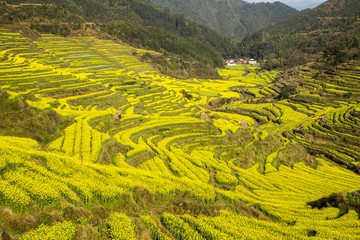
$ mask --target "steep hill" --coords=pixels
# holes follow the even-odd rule
[[[244,38],[246,34],[256,32],[263,28],[273,24],[279,21],[290,17],[298,13],[298,11],[280,2],[270,3],[248,3],[241,0],[195,0],[191,1],[185,0],[151,0],[151,1],[176,13],[180,13],[190,17],[201,23],[210,27],[214,30],[222,34],[233,38],[240,39]]]
[[[157,6],[146,0],[128,0],[124,1],[120,0],[108,0],[104,1],[100,0],[54,0],[12,0],[7,2],[13,4],[27,3],[56,4],[75,14],[82,16],[88,21],[95,22],[99,24],[103,24],[118,21],[128,21],[134,24],[144,26],[150,26],[159,27],[171,33],[187,38],[189,37],[208,44],[221,54],[225,54],[232,46],[230,40],[209,29],[209,28],[179,14],[173,14]]]
[[[350,24],[360,17],[360,1],[356,0],[330,0],[326,2],[313,9],[294,16],[281,22],[271,27],[266,31],[273,35],[276,34],[311,34],[316,31],[320,31],[333,30],[327,33],[338,34],[345,31]]]
[[[356,0],[330,0],[313,9],[303,12],[279,23],[260,32],[248,36],[237,46],[238,54],[242,56],[251,56],[259,59],[278,60],[268,62],[271,64],[281,66],[287,65],[292,66],[322,58],[331,65],[343,62],[350,59],[355,59],[359,57],[360,31],[360,2]]]
[[[195,77],[208,78],[218,77],[215,67],[223,66],[222,56],[226,55],[233,46],[229,40],[211,30],[205,26],[199,24],[192,20],[181,15],[172,14],[146,1],[123,1],[105,2],[88,0],[84,2],[72,1],[44,1],[31,0],[27,1],[11,1],[19,4],[8,4],[2,1],[0,7],[1,23],[12,29],[21,29],[34,37],[39,33],[50,33],[65,36],[96,36],[109,39],[109,34],[133,46],[156,51],[165,55],[147,56],[146,60],[150,62],[164,73],[181,78]],[[164,61],[168,58],[172,61]]]

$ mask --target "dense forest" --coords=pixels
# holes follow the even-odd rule
[[[281,67],[291,67],[313,61],[319,60],[323,61],[329,66],[333,66],[352,59],[356,59],[360,57],[359,47],[360,41],[360,2],[355,0],[343,1],[345,0],[331,0],[314,9],[303,12],[254,34],[247,35],[243,41],[237,44],[235,55],[251,57],[258,59],[268,61],[263,65],[269,69]]]
[[[168,9],[173,12],[183,14],[192,18],[199,22],[224,35],[230,37],[240,40],[245,37],[247,33],[253,33],[282,20],[290,17],[298,13],[298,11],[280,2],[270,3],[250,3],[240,0],[222,0],[218,1],[212,0],[195,0],[191,1],[183,0],[150,0],[153,2]]]
[[[16,0],[8,2],[14,4],[22,2],[41,3],[46,3],[50,4],[55,2],[59,6],[61,6],[69,11],[82,16],[88,21],[96,22],[100,24],[124,20],[144,26],[151,26],[160,27],[167,31],[178,35],[182,37],[191,37],[204,43],[208,43],[216,49],[219,53],[225,54],[232,46],[230,40],[216,33],[205,26],[197,23],[181,14],[173,14],[168,11],[146,1],[142,0],[129,0],[123,1],[117,0],[109,1],[91,0],[79,1],[73,0],[59,1],[43,1],[33,0],[23,1]]]

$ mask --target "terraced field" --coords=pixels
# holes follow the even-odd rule
[[[338,192],[359,190],[360,186],[360,105],[359,100],[360,62],[353,62],[332,72],[315,75],[308,71],[301,71],[298,91],[285,100],[276,99],[284,86],[276,80],[278,72],[261,72],[258,68],[243,66],[219,70],[223,80],[207,80],[199,79],[179,80],[164,76],[135,57],[133,52],[147,52],[124,45],[91,37],[63,38],[47,34],[33,40],[0,28],[0,88],[9,95],[9,100],[26,99],[26,104],[43,111],[51,109],[64,118],[73,118],[73,123],[64,130],[59,138],[44,146],[32,139],[13,136],[0,136],[0,194],[3,228],[15,238],[26,239],[292,239],[358,239],[360,235],[360,223],[358,215],[354,210],[343,211],[335,207],[311,208],[307,203]],[[36,221],[28,227],[15,227],[9,223],[11,218],[21,220],[34,218],[40,211],[52,221]]]

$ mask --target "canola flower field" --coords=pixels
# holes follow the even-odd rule
[[[282,86],[277,83],[278,72],[261,72],[257,67],[243,66],[218,70],[223,79],[215,80],[194,79],[180,80],[165,76],[134,56],[133,51],[146,52],[125,45],[90,37],[63,38],[47,34],[33,40],[6,29],[0,29],[0,87],[13,99],[30,96],[26,103],[41,110],[52,109],[61,116],[74,118],[74,123],[65,129],[61,137],[48,144],[45,149],[32,139],[0,135],[0,207],[25,216],[36,207],[42,209],[53,208],[62,209],[73,206],[88,208],[98,205],[110,208],[122,202],[125,196],[133,196],[139,186],[147,190],[153,199],[170,200],[178,194],[187,194],[204,207],[220,202],[232,205],[253,206],[266,217],[258,218],[242,214],[231,208],[220,209],[216,214],[178,214],[168,211],[158,212],[148,209],[129,213],[113,210],[105,222],[107,239],[141,239],[141,226],[149,232],[152,239],[360,239],[360,219],[355,211],[342,212],[337,208],[312,209],[307,203],[337,192],[360,190],[360,176],[354,172],[360,163],[360,91],[357,87],[360,82],[360,63],[355,62],[346,69],[339,69],[336,76],[329,75],[320,80],[305,71],[301,73],[304,80],[300,92],[290,99],[274,100]],[[62,221],[54,224],[43,224],[27,232],[21,233],[18,239],[76,239],[76,231],[82,222]],[[106,165],[101,160],[105,146],[113,142],[120,148]],[[315,156],[293,154],[298,149],[313,151]],[[120,119],[113,116],[118,112],[122,113]],[[215,107],[216,103],[222,101],[223,105]]]

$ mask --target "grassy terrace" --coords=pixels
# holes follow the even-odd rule
[[[180,80],[164,76],[134,56],[132,47],[90,37],[64,38],[44,34],[35,41],[4,29],[0,29],[0,88],[7,93],[5,101],[17,102],[41,112],[52,111],[63,119],[71,121],[56,138],[45,144],[29,138],[0,135],[0,227],[17,239],[40,239],[51,235],[55,239],[258,239],[347,239],[356,239],[360,234],[360,223],[357,213],[352,210],[344,211],[335,207],[312,209],[307,203],[338,192],[359,190],[360,142],[360,109],[358,84],[360,80],[359,62],[353,62],[332,72],[318,74],[306,72],[300,73],[301,83],[294,94],[283,100],[275,99],[281,91],[276,72],[262,72],[256,67],[239,66],[218,70],[223,79],[213,80],[199,79]],[[43,222],[45,214],[50,221]]]

